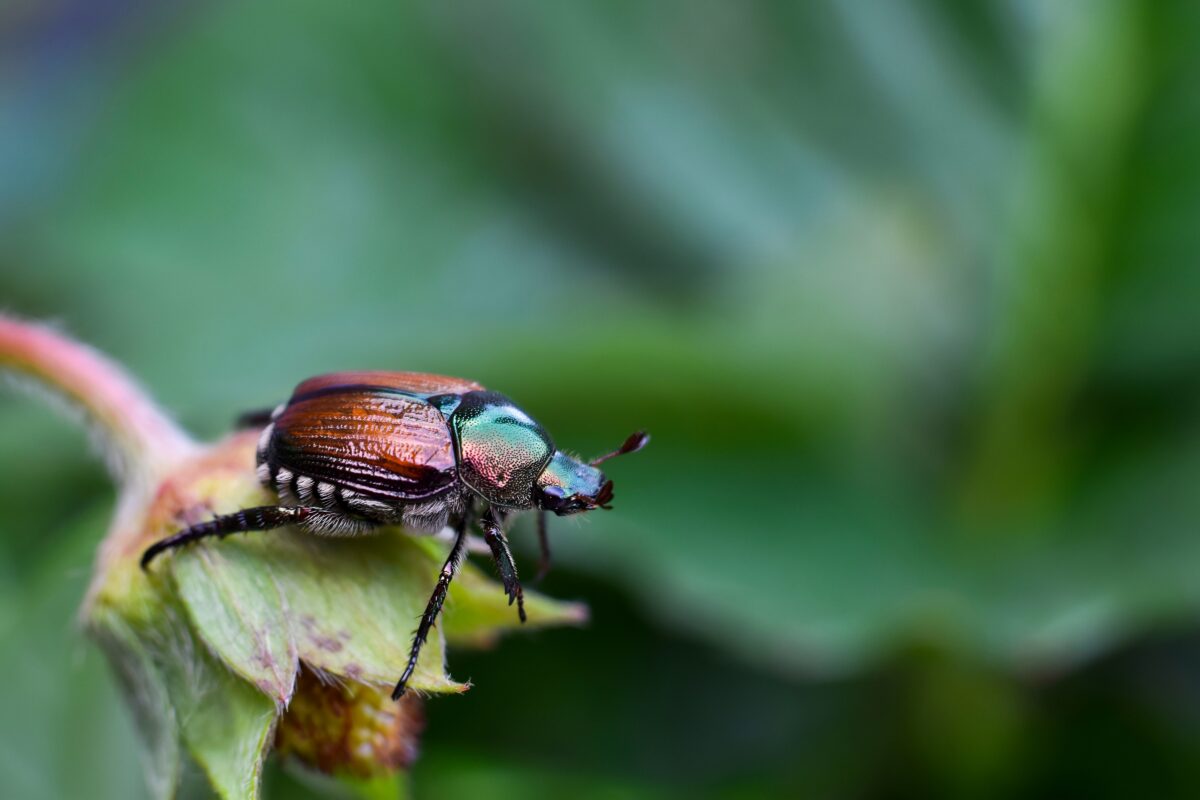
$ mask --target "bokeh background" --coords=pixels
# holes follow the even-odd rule
[[[467,696],[434,700],[414,786],[417,797],[1194,797],[1200,795],[1200,224],[1200,9],[1193,3],[1126,0],[810,2],[273,2],[9,0],[0,7],[0,306],[26,316],[52,319],[121,360],[194,432],[216,438],[239,411],[277,403],[302,376],[351,367],[426,370],[471,376],[516,398],[568,448],[598,454],[641,426],[655,435],[645,452],[614,463],[616,511],[554,525],[558,567],[542,588],[593,604],[591,628],[512,637],[492,652],[452,651],[451,674],[477,683]],[[98,652],[76,634],[73,618],[114,494],[80,431],[11,392],[0,397],[0,792],[5,798],[145,797],[131,725]],[[268,798],[308,796],[294,776],[273,770]],[[527,524],[514,535],[527,566],[535,556]]]

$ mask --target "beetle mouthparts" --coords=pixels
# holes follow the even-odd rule
[[[592,499],[594,506],[606,509],[611,509],[611,506],[607,504],[613,499],[613,481],[610,479],[602,486],[598,494]]]

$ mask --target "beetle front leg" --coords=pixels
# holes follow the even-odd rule
[[[508,542],[490,506],[480,519],[480,523],[485,540],[490,547],[506,593],[509,599],[509,606],[515,601],[517,602],[519,618],[523,624],[526,620],[526,614],[523,603],[523,592]]]
[[[414,670],[422,647],[444,603],[450,584],[460,565],[465,553],[467,530],[466,524],[460,524],[454,544],[439,576],[438,582],[423,614],[413,641],[407,665],[391,696],[393,700],[397,700],[406,692],[406,685]]]

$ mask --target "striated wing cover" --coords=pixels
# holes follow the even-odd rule
[[[406,500],[430,497],[447,490],[457,480],[453,442],[444,417],[436,408],[417,398],[360,389],[354,384],[339,388],[335,384],[305,393],[298,388],[293,400],[276,420],[268,452],[268,461],[301,474],[386,500]],[[347,373],[357,375],[394,375],[398,373]]]
[[[481,385],[464,379],[425,373],[376,371],[352,371],[334,373],[314,377],[300,383],[293,392],[293,399],[312,394],[343,390],[352,388],[361,389],[375,388],[426,396],[461,393],[483,389]]]

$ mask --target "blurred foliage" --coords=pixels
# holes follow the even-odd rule
[[[323,3],[15,3],[0,10],[0,303],[25,315],[54,318],[122,360],[190,427],[217,436],[238,410],[275,404],[300,377],[341,368],[399,368],[467,375],[514,396],[568,448],[600,453],[640,426],[656,437],[646,452],[614,464],[616,512],[553,527],[562,569],[547,581],[551,593],[597,601],[592,630],[546,633],[467,660],[476,689],[432,705],[417,796],[650,796],[1073,795],[1196,794],[1197,696],[1193,633],[1200,597],[1197,515],[1200,272],[1196,270],[1200,105],[1194,102],[1200,11],[1184,2],[824,2],[358,3],[352,12]],[[9,663],[3,701],[45,707],[36,736],[5,729],[0,757],[27,797],[69,796],[84,772],[95,796],[136,797],[136,770],[98,660],[66,630],[109,490],[73,434],[44,411],[0,399],[0,506],[0,655]],[[276,774],[277,797],[302,790]]]

